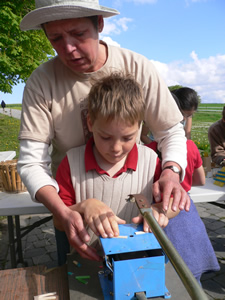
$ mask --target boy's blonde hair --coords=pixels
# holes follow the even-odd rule
[[[140,124],[144,117],[145,107],[145,103],[143,97],[142,87],[137,82],[131,74],[113,73],[110,75],[102,78],[93,84],[88,96],[88,111],[92,125],[99,115],[103,117],[108,121],[115,120],[113,119],[121,120],[132,125],[136,122]]]

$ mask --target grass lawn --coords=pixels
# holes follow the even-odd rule
[[[20,120],[1,114],[0,115],[0,151],[16,151],[16,158],[18,158],[19,150],[19,144],[18,137],[20,126]]]
[[[6,106],[6,110],[8,108],[21,110],[22,106],[21,104],[7,104]]]

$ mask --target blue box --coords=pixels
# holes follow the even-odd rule
[[[99,272],[99,276],[105,300],[111,300],[136,299],[136,293],[144,292],[147,298],[163,296],[165,298],[171,298],[170,294],[165,286],[165,264],[167,260],[165,255],[161,247],[153,233],[142,233],[143,228],[142,224],[138,226],[134,224],[127,224],[125,225],[119,225],[120,235],[121,238],[100,238],[105,256],[105,267],[104,271]]]

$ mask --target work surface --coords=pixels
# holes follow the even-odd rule
[[[196,186],[192,187],[189,193],[191,198],[192,199],[194,203],[203,202],[211,202],[225,200],[225,185],[222,187],[218,186],[214,184],[214,179],[212,178],[206,178],[206,182],[204,186]]]
[[[15,215],[36,214],[49,213],[49,210],[44,206],[41,203],[33,202],[28,192],[21,193],[15,194],[10,193],[0,192],[0,211],[1,211],[0,215],[3,216]],[[206,182],[205,186],[200,186],[192,187],[189,193],[192,199],[195,203],[202,202],[211,202],[225,200],[225,186],[221,187],[214,184],[213,178],[206,178]]]
[[[74,253],[74,254],[68,257],[68,272],[72,275],[68,275],[69,289],[70,299],[90,300],[104,300],[100,284],[98,277],[98,272],[102,270],[102,264],[98,262],[89,261],[81,258],[79,255]],[[179,277],[170,263],[166,264],[166,286],[172,296],[170,299],[175,300],[189,300],[191,299]],[[83,275],[90,276],[87,284],[81,283],[76,280],[75,276],[85,276]],[[82,265],[78,268],[72,261],[77,261]],[[158,299],[164,299],[164,297],[159,297],[155,298],[150,298],[151,300]],[[109,298],[106,300],[113,299],[114,298]],[[149,277],[149,282],[151,279]]]
[[[0,162],[4,161],[11,160],[16,156],[16,152],[14,151],[1,151],[0,154]]]
[[[33,300],[34,296],[47,293],[53,292],[57,292],[60,300],[69,300],[69,293],[67,275],[66,264],[62,267],[58,268],[46,273],[46,266],[37,266],[25,268],[11,269],[0,271],[0,299],[8,300],[13,300],[17,299],[22,300]]]
[[[0,192],[0,215],[2,216],[17,215],[36,214],[40,214],[49,213],[49,211],[43,204],[35,202],[32,201],[30,196],[28,192],[20,193],[12,193]]]

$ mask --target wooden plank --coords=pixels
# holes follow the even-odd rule
[[[33,300],[34,296],[38,295],[52,292],[56,292],[60,300],[69,300],[69,294],[67,274],[67,269],[65,264],[64,266],[56,268],[46,273],[45,274],[46,268],[45,266],[39,266],[23,268],[12,269],[4,270],[0,271],[0,291],[1,299],[8,300],[13,300],[17,299],[22,300]]]

